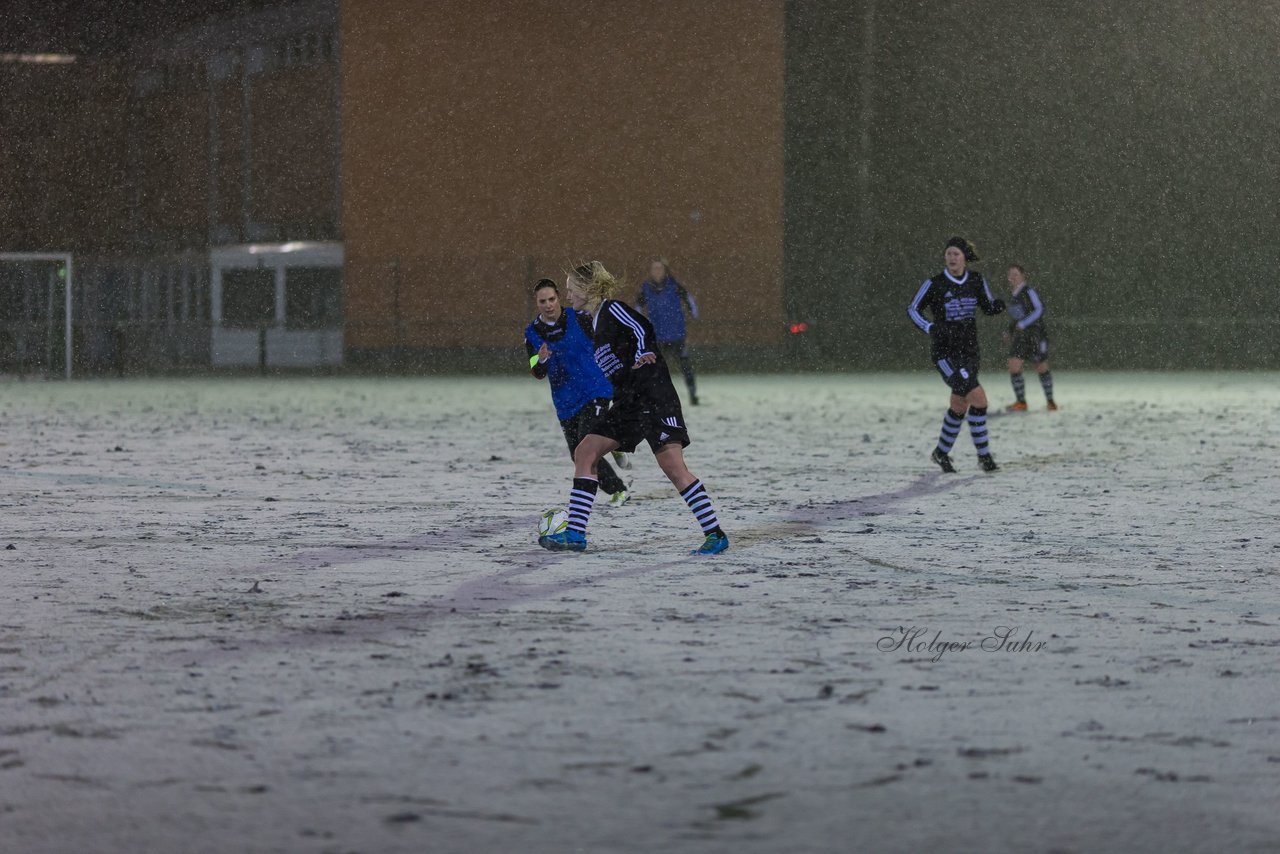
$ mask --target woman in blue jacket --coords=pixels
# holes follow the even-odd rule
[[[678,359],[688,390],[691,405],[698,405],[694,373],[687,343],[685,311],[687,307],[691,320],[698,320],[698,310],[696,302],[690,293],[674,278],[665,260],[656,258],[651,264],[648,278],[642,284],[635,306],[645,313],[654,327],[659,348],[663,351],[664,359],[670,359],[673,354]]]
[[[591,315],[561,306],[558,285],[550,279],[541,279],[533,290],[539,313],[525,329],[525,342],[530,371],[535,378],[549,380],[553,402],[572,458],[574,450],[583,437],[589,433],[596,420],[609,409],[613,388],[595,362],[592,343],[593,331]],[[618,507],[628,499],[626,485],[606,460],[600,460],[597,473],[601,490],[611,496],[610,503]]]

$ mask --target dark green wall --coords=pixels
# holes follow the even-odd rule
[[[943,244],[955,232],[971,237],[984,255],[982,268],[1000,293],[1008,260],[1024,260],[1048,303],[1056,360],[1065,366],[1280,366],[1280,306],[1275,279],[1280,253],[1280,51],[1280,5],[1272,3],[1128,0],[1124,3],[789,0],[787,7],[786,172],[786,281],[793,316],[810,320],[822,361],[848,367],[907,367],[925,362],[926,343],[905,317],[905,306],[922,279],[940,269]],[[999,365],[998,320],[986,321],[988,370]]]

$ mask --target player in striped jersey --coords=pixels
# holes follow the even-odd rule
[[[908,314],[915,325],[931,337],[931,358],[951,391],[950,402],[937,445],[930,458],[945,472],[956,471],[949,454],[961,428],[966,413],[980,468],[989,472],[999,470],[990,452],[987,428],[987,398],[978,380],[979,350],[975,318],[978,307],[987,315],[998,314],[1006,308],[1004,302],[993,297],[984,277],[966,265],[979,259],[972,243],[961,237],[953,237],[947,244],[944,255],[945,269],[922,284],[908,308]],[[921,311],[928,311],[931,317],[925,318]]]
[[[613,405],[575,449],[575,475],[570,493],[568,530],[539,540],[547,549],[582,551],[587,548],[586,531],[598,487],[593,471],[596,461],[616,448],[631,452],[641,441],[648,443],[660,467],[696,517],[705,539],[694,554],[710,555],[725,552],[730,542],[719,524],[716,511],[701,481],[687,469],[682,451],[690,442],[679,400],[648,319],[626,303],[612,298],[621,285],[598,261],[578,267],[568,277],[565,288],[572,301],[582,294],[594,321],[595,360],[614,388]]]
[[[1010,325],[1003,338],[1010,344],[1008,367],[1017,402],[1007,407],[1011,411],[1026,411],[1025,383],[1022,370],[1025,361],[1030,360],[1036,367],[1049,410],[1054,411],[1058,409],[1053,396],[1053,382],[1048,361],[1048,338],[1043,303],[1038,293],[1028,284],[1025,269],[1020,263],[1012,263],[1006,273],[1012,294],[1009,307]]]

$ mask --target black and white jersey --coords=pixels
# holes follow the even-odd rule
[[[1044,315],[1044,305],[1037,292],[1028,284],[1024,285],[1013,293],[1008,309],[1011,318],[1010,331],[1016,337],[1027,337],[1037,340],[1047,340],[1047,328]]]
[[[998,314],[1005,306],[994,298],[984,277],[975,271],[967,270],[959,279],[944,270],[922,284],[908,307],[908,314],[917,327],[931,336],[934,361],[944,357],[965,357],[976,359],[978,355],[978,342],[975,319],[978,308],[988,315]],[[926,318],[922,311],[927,311],[930,316]]]
[[[649,320],[633,308],[620,301],[610,299],[603,302],[597,310],[594,320],[594,352],[596,363],[613,385],[615,407],[633,403],[666,404],[673,398],[678,400],[665,360],[658,348],[653,327]],[[646,354],[652,354],[657,358],[654,363],[634,367],[637,359]]]

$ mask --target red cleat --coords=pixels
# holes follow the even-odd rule
[[[1057,411],[1058,407],[1056,403],[1052,401],[1048,401],[1047,406],[1047,411]]]
[[[1028,410],[1028,405],[1024,402],[1020,401],[1012,404],[1007,407],[1007,411],[1014,412],[1023,412]]]

